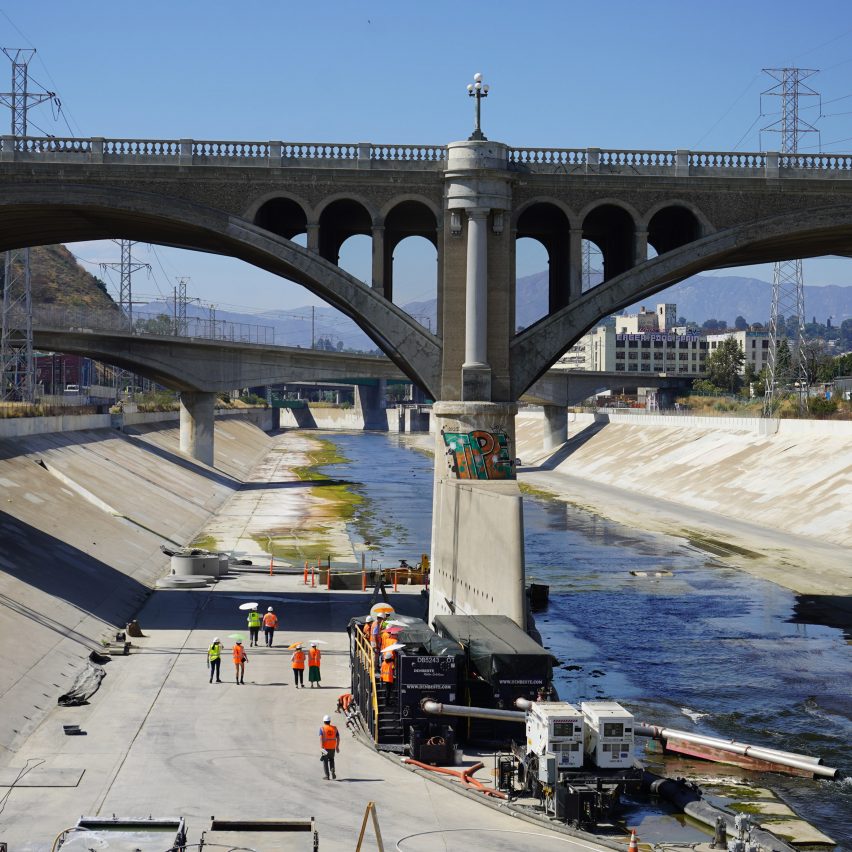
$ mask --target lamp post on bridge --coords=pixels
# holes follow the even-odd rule
[[[481,99],[488,96],[489,86],[482,83],[482,74],[478,72],[474,76],[474,83],[468,84],[467,89],[469,96],[475,98],[475,127],[473,133],[470,135],[469,140],[480,141],[485,141],[486,138],[481,129]]]

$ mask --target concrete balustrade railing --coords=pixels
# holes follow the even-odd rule
[[[277,168],[302,167],[319,163],[332,168],[392,168],[440,170],[445,167],[447,146],[432,145],[262,141],[109,139],[101,137],[79,139],[68,137],[17,137],[0,136],[0,162],[84,163],[145,165],[156,164],[272,167]],[[511,170],[533,173],[591,173],[648,176],[660,175],[765,178],[803,177],[836,179],[852,177],[852,154],[780,154],[776,152],[712,152],[614,149],[513,147],[506,149],[507,167]]]

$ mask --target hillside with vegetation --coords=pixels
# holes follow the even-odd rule
[[[108,294],[104,282],[89,273],[76,260],[71,252],[64,245],[49,245],[30,248],[30,262],[33,305],[49,305],[59,307],[86,307],[96,310],[118,309],[115,302]]]

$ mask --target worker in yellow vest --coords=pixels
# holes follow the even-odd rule
[[[214,637],[208,650],[207,657],[208,666],[210,673],[210,683],[212,683],[215,675],[216,682],[221,684],[220,676],[221,654],[222,647],[218,637]]]
[[[247,624],[250,636],[250,646],[258,646],[259,631],[262,623],[262,617],[255,606],[253,609],[249,611],[247,619]]]
[[[320,675],[321,653],[316,642],[311,642],[311,646],[307,656],[308,660],[309,674],[309,682],[312,689],[315,686],[320,687],[321,676]]]
[[[301,644],[298,644],[291,657],[291,667],[294,674],[295,684],[295,688],[304,688],[304,676],[305,660],[306,656]]]
[[[325,780],[336,779],[335,758],[335,754],[340,752],[340,736],[337,727],[331,724],[331,719],[329,715],[325,715],[319,731],[322,753],[321,758],[325,774]]]

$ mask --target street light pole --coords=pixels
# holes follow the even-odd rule
[[[487,137],[482,133],[481,126],[481,99],[488,96],[489,88],[488,84],[482,84],[482,74],[478,72],[474,76],[474,83],[468,84],[467,89],[469,96],[475,98],[475,125],[474,132],[470,135],[469,140],[480,141],[486,141]]]

